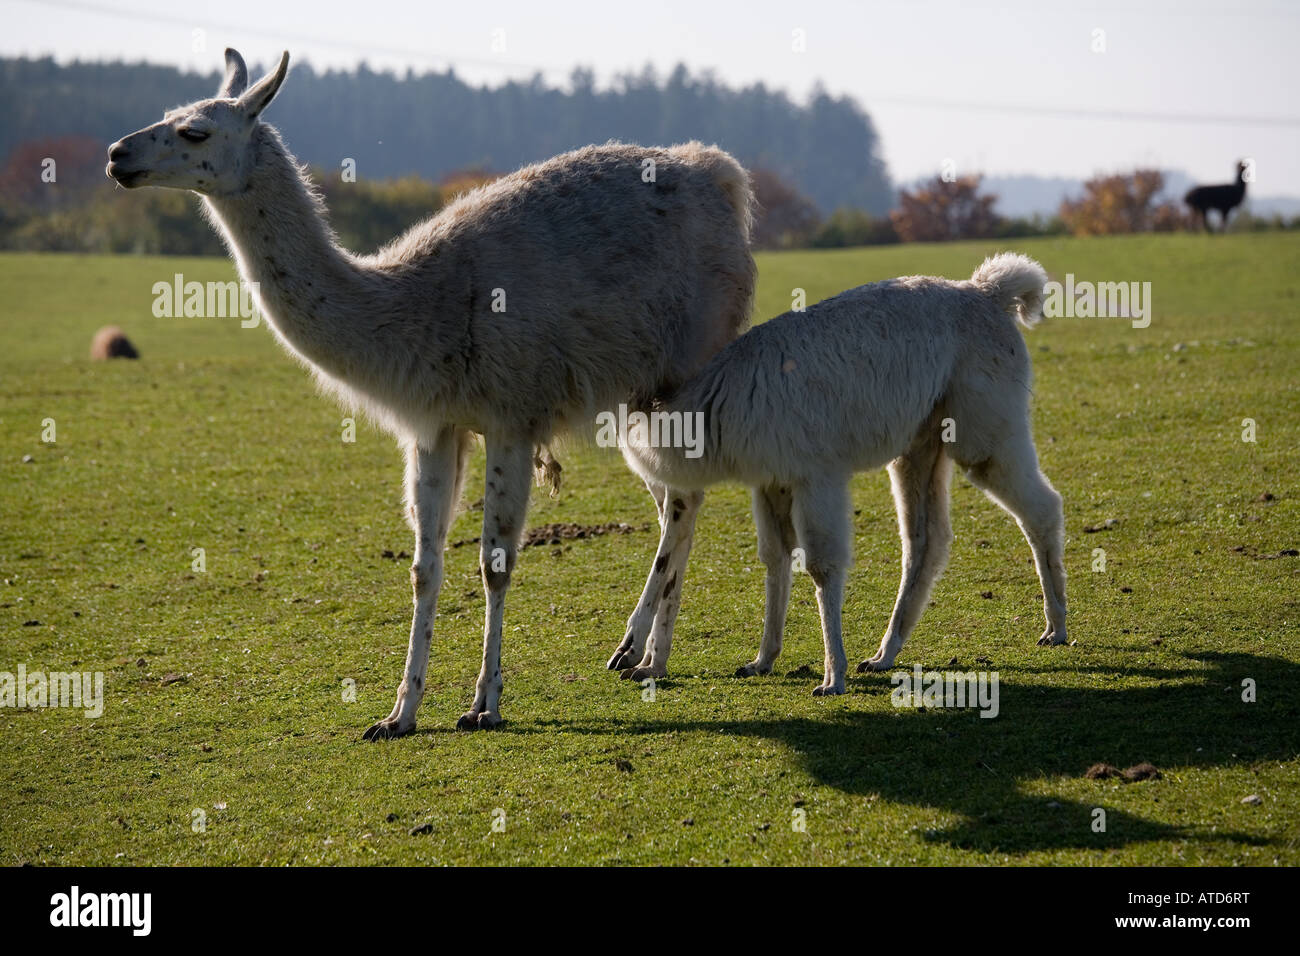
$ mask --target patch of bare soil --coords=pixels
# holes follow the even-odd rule
[[[587,525],[570,522],[549,524],[529,529],[522,538],[521,547],[551,546],[558,545],[566,541],[584,540],[609,534],[629,534],[635,532],[649,530],[650,524],[644,524],[638,527],[622,522],[608,522],[603,524]],[[450,547],[455,548],[479,543],[480,537],[475,537],[451,543]]]

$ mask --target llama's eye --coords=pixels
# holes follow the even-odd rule
[[[177,131],[179,136],[191,142],[201,142],[207,139],[210,134],[206,131],[189,127],[182,127]]]

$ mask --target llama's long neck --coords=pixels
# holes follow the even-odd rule
[[[254,163],[247,190],[237,194],[205,197],[206,205],[232,251],[242,278],[257,288],[256,298],[263,316],[289,348],[311,364],[336,378],[363,388],[383,380],[391,363],[380,352],[375,330],[388,289],[385,279],[337,245],[324,217],[323,206],[273,129],[263,125],[254,132]]]

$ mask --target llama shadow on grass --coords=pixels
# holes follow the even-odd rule
[[[1147,819],[1114,806],[1117,788],[1179,788],[1181,770],[1241,767],[1295,756],[1294,722],[1300,707],[1300,667],[1284,659],[1240,654],[1203,654],[1172,666],[1151,665],[1128,668],[1082,667],[1097,680],[1146,678],[1152,687],[1063,687],[1036,682],[1033,675],[1049,668],[1000,668],[1000,715],[988,720],[972,710],[837,712],[822,718],[612,721],[577,727],[558,721],[568,731],[615,736],[699,731],[766,738],[788,746],[816,782],[850,793],[950,811],[963,817],[953,827],[924,833],[925,840],[965,849],[1020,854],[1042,850],[1115,848],[1148,841],[1172,842],[1192,838],[1258,846],[1275,842],[1255,835],[1215,828],[1202,820],[1176,824]],[[1085,779],[1089,767],[1102,762],[1123,769],[1147,761],[1163,772],[1161,778],[1124,784],[1119,778]],[[1037,780],[1076,778],[1095,793],[1081,800],[1031,792]],[[891,694],[889,672],[850,678],[849,693]],[[1243,702],[1243,680],[1254,680],[1258,701]],[[1104,833],[1093,830],[1096,809],[1106,810]]]

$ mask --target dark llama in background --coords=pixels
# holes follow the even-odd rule
[[[1184,198],[1185,203],[1192,209],[1194,218],[1198,217],[1206,230],[1213,232],[1208,216],[1209,210],[1213,209],[1219,211],[1221,222],[1220,232],[1226,229],[1229,213],[1244,201],[1246,190],[1246,173],[1249,165],[1243,161],[1238,163],[1237,179],[1235,183],[1218,185],[1198,186],[1188,191]]]

